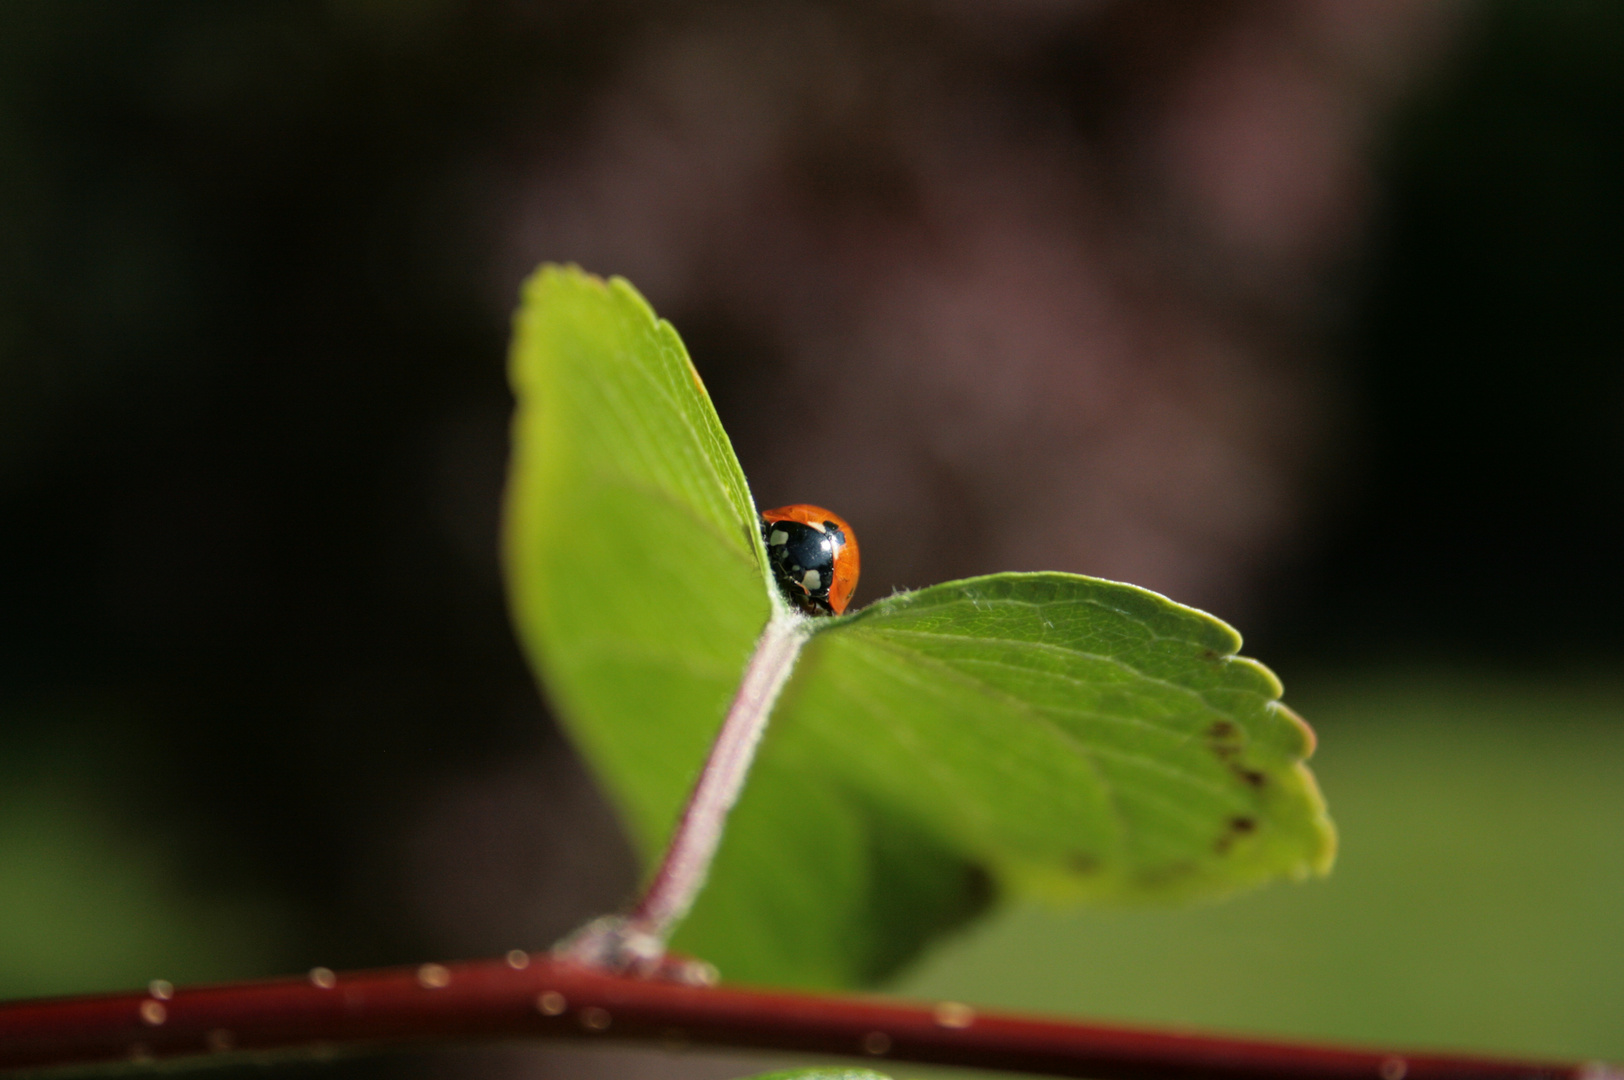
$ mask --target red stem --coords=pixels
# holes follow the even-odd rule
[[[152,992],[0,1003],[0,1070],[175,1058],[235,1051],[300,1050],[319,1053],[389,1043],[519,1037],[634,1040],[914,1062],[1109,1080],[1193,1080],[1197,1078],[1334,1080],[1624,1080],[1624,1074],[1600,1065],[1553,1064],[1311,1046],[1083,1024],[980,1012],[959,1004],[914,1005],[872,999],[698,987],[611,975],[546,956],[516,953],[499,960],[334,974],[319,968],[312,976],[173,990],[155,983]]]

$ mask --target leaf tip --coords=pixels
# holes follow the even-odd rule
[[[612,275],[604,285],[610,294],[615,298],[638,312],[649,324],[662,327],[670,332],[670,324],[658,317],[652,306],[630,281],[618,275]]]
[[[1300,714],[1280,700],[1275,700],[1268,703],[1268,708],[1286,722],[1296,733],[1300,741],[1299,756],[1304,759],[1312,757],[1317,749],[1318,742],[1317,735],[1312,727]]]
[[[607,285],[602,278],[585,270],[573,263],[543,263],[527,277],[521,288],[521,297],[526,306],[543,299],[546,292],[562,287],[585,286],[603,290]]]
[[[1284,694],[1284,685],[1272,669],[1253,658],[1231,654],[1218,659],[1229,671],[1242,672],[1256,682],[1251,689],[1269,700],[1269,707],[1281,706],[1278,699]],[[1301,724],[1300,717],[1295,719]]]

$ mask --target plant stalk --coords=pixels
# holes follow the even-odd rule
[[[739,686],[656,872],[629,915],[596,920],[561,943],[555,951],[562,957],[613,971],[663,976],[691,982],[714,981],[714,974],[701,964],[666,960],[665,943],[693,904],[704,884],[724,833],[727,817],[741,794],[773,708],[813,627],[811,620],[776,604],[746,667]]]
[[[1000,1014],[953,1002],[918,1003],[851,997],[686,986],[666,981],[613,975],[547,956],[516,951],[502,959],[356,972],[311,971],[310,976],[194,988],[154,982],[147,992],[0,1003],[0,1071],[189,1059],[231,1060],[277,1052],[324,1056],[376,1046],[522,1038],[588,1040],[760,1050],[866,1060],[885,1071],[885,1062],[908,1062],[1102,1080],[1624,1080],[1624,1073],[1600,1063],[1540,1062],[1262,1041]]]

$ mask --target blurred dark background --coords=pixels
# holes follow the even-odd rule
[[[0,3],[0,994],[42,993],[535,948],[626,895],[635,873],[611,818],[550,722],[508,630],[494,551],[509,399],[502,373],[508,320],[520,278],[542,259],[627,275],[684,334],[763,504],[818,501],[852,519],[864,541],[862,602],[898,588],[999,569],[1063,569],[1140,582],[1228,618],[1287,680],[1401,664],[1546,681],[1510,726],[1538,726],[1541,701],[1582,683],[1597,725],[1611,725],[1624,623],[1619,502],[1624,494],[1624,198],[1624,8],[1598,1],[1224,3],[902,0],[859,4],[377,0]]]

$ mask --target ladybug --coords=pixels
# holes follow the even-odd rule
[[[807,615],[840,614],[845,610],[858,581],[860,566],[858,545],[850,526],[839,516],[823,508],[806,504],[796,504],[762,512],[762,534],[775,578],[785,597]]]

